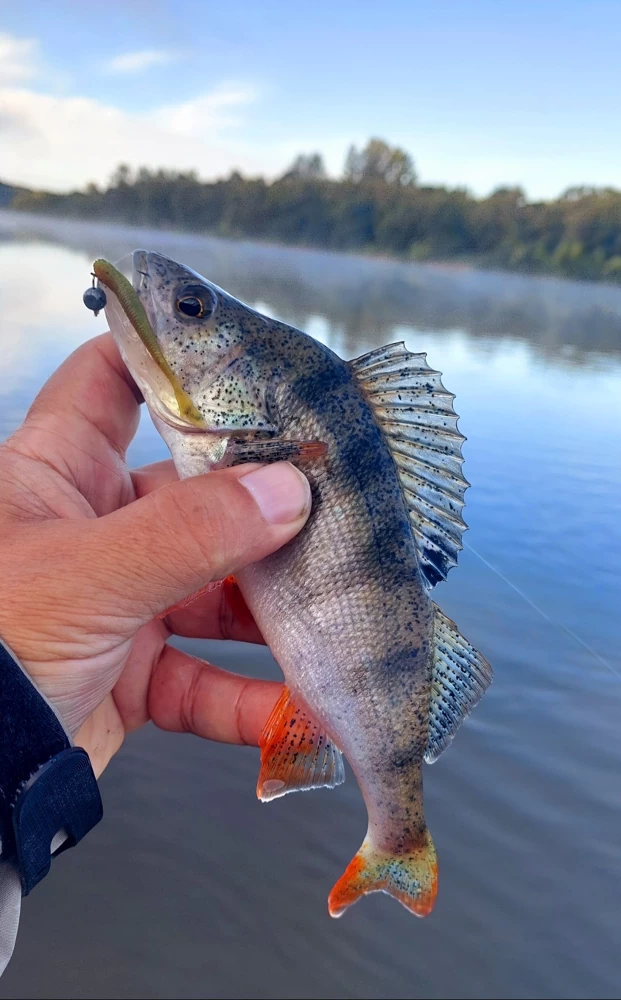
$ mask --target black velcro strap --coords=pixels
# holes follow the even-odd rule
[[[3,859],[17,856],[23,893],[27,894],[49,870],[51,840],[61,828],[69,835],[62,848],[72,846],[102,818],[102,805],[96,780],[87,753],[73,746],[57,715],[9,651],[0,642],[0,842]]]
[[[38,770],[27,786],[20,792],[13,810],[13,822],[18,864],[24,897],[48,873],[51,861],[50,845],[57,832],[63,828],[68,835],[56,854],[74,845],[102,818],[103,811],[101,799],[88,754],[81,747],[69,747]]]

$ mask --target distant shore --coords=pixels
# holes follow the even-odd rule
[[[319,248],[286,247],[266,240],[234,239],[150,226],[137,227],[113,222],[81,220],[0,209],[0,247],[29,240],[73,249],[83,257],[86,284],[92,260],[101,255],[116,263],[136,246],[158,250],[186,263],[250,304],[278,316],[293,315],[298,328],[309,329],[318,314],[351,343],[393,337],[397,328],[414,326],[421,331],[463,329],[475,337],[506,336],[528,342],[545,355],[555,343],[571,346],[577,359],[584,351],[617,352],[621,341],[621,286],[605,282],[589,283],[552,276],[509,273],[505,270],[474,268],[461,262],[411,262],[384,256],[327,251]]]
[[[238,174],[213,182],[202,182],[194,175],[120,167],[105,190],[90,184],[86,190],[61,194],[0,185],[0,206],[14,211],[204,235],[418,262],[445,268],[484,268],[621,284],[621,192],[613,189],[576,188],[550,202],[528,202],[520,188],[500,188],[487,197],[478,199],[465,190],[392,183],[377,178],[352,180],[288,174],[270,184],[262,178],[245,178]]]

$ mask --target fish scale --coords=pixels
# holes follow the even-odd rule
[[[257,313],[187,267],[159,254],[136,250],[134,262],[137,308],[124,284],[116,302],[113,269],[105,268],[111,328],[182,477],[247,461],[293,460],[305,471],[312,489],[312,510],[304,529],[283,548],[239,573],[238,582],[247,604],[284,674],[286,686],[261,737],[261,765],[257,793],[264,802],[296,790],[336,786],[344,780],[343,753],[351,765],[368,809],[368,828],[363,844],[329,895],[329,911],[335,917],[367,892],[386,891],[419,917],[431,912],[437,891],[437,859],[424,816],[422,762],[436,760],[491,681],[491,668],[431,599],[431,589],[456,563],[465,524],[460,517],[467,483],[461,473],[461,436],[450,394],[424,358],[395,343],[348,363],[302,332]],[[178,305],[188,295],[201,318],[185,316]],[[162,373],[174,384],[175,392],[163,391]],[[147,316],[148,329],[136,327],[135,315]]]

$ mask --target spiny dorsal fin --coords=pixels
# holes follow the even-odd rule
[[[452,741],[460,724],[478,702],[491,682],[493,675],[489,664],[482,656],[460,633],[456,625],[435,605],[434,629],[435,651],[432,678],[432,688],[430,706],[428,742],[424,760],[432,764]]]
[[[468,483],[462,475],[461,445],[465,439],[457,429],[458,418],[453,409],[454,396],[443,387],[440,373],[431,369],[426,362],[426,354],[411,354],[402,343],[396,343],[373,351],[350,362],[352,370],[361,383],[391,450],[409,511],[412,528],[419,552],[422,574],[431,588],[455,565],[462,546],[461,536],[466,527],[461,515]]]
[[[307,711],[297,707],[291,698],[289,690],[285,687],[267,722],[260,740],[261,756],[261,766],[256,795],[263,801],[268,801],[293,791],[324,787],[332,788],[344,781],[345,777],[342,753]]]

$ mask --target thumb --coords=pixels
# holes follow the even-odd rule
[[[263,466],[241,466],[175,482],[157,490],[121,509],[91,522],[94,533],[89,547],[91,560],[97,560],[104,588],[119,609],[119,597],[125,614],[147,621],[211,581],[221,579],[245,565],[260,560],[293,538],[306,522],[311,506],[311,494],[307,478],[290,463],[281,462]]]

